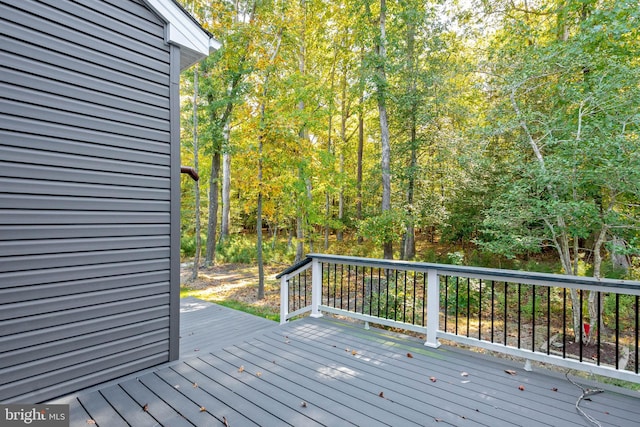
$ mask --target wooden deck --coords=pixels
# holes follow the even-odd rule
[[[538,369],[533,372],[522,371],[521,364],[442,346],[437,350],[426,348],[420,340],[376,329],[364,330],[361,325],[341,322],[330,318],[297,320],[283,326],[228,309],[191,300],[182,317],[184,358],[177,362],[58,400],[71,405],[71,426],[226,426],[340,426],[345,425],[382,426],[441,425],[472,426],[588,426],[593,425],[576,411],[575,404],[582,392],[560,374]],[[581,403],[581,407],[604,426],[637,426],[640,418],[640,400],[637,393],[611,387]],[[504,370],[516,370],[515,376]]]

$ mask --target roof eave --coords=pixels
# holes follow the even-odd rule
[[[167,24],[165,35],[167,43],[175,44],[181,47],[181,60],[180,66],[181,70],[188,68],[206,57],[212,52],[218,50],[222,45],[216,40],[203,28],[182,8],[178,4],[171,0],[144,0]]]

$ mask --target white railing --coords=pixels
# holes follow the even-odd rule
[[[323,313],[338,314],[371,323],[399,328],[425,334],[425,345],[436,348],[440,345],[439,338],[537,361],[594,373],[629,381],[640,382],[638,362],[640,283],[628,281],[495,269],[317,254],[310,254],[306,259],[278,275],[281,281],[281,323],[310,312],[311,317],[321,317]],[[583,333],[573,338],[572,295],[579,300],[576,307],[580,324],[584,324]],[[588,323],[588,295],[595,296],[591,305],[596,308],[600,322]]]

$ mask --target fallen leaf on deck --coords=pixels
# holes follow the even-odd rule
[[[461,372],[461,373],[460,375],[464,377],[468,377],[470,375],[466,372]]]
[[[206,412],[206,408],[203,406],[200,407],[200,412]]]
[[[198,388],[198,384],[194,382],[193,384],[193,388]]]
[[[559,391],[557,390],[559,389],[555,387],[554,386],[551,390],[555,392]]]
[[[230,427],[228,422],[226,418],[226,417],[223,416],[223,422],[225,426],[226,427]]]
[[[411,353],[407,353],[407,357],[409,358],[413,358],[413,355]]]
[[[148,412],[149,406],[150,405],[146,404],[144,406],[143,404],[142,410],[146,412]]]
[[[307,407],[307,403],[304,401],[301,402],[301,407],[305,408]]]
[[[504,372],[510,375],[517,375],[517,372],[514,370],[507,369],[505,370],[504,371]]]
[[[524,389],[526,388],[522,385],[519,385],[518,389],[522,391],[526,390]]]
[[[437,422],[441,422],[444,421],[440,418],[435,418],[433,419]]]
[[[351,354],[355,356],[357,353],[357,351],[356,350],[352,350]]]
[[[92,424],[90,425],[96,424],[96,421],[92,419],[88,419],[87,422],[87,424]]]
[[[262,373],[260,372],[256,372],[256,376],[259,377],[263,376],[262,375]]]
[[[379,397],[384,398],[384,394],[382,390],[379,394]]]
[[[238,368],[238,372],[241,373],[244,371],[244,366],[242,365]]]
[[[432,376],[429,378],[431,382],[435,382],[438,380],[434,377]]]
[[[180,387],[180,385],[175,385],[174,388],[179,389]]]

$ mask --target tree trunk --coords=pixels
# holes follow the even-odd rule
[[[263,98],[260,107],[259,133],[258,136],[258,170],[257,177],[258,191],[256,213],[256,228],[257,238],[256,249],[258,268],[258,300],[264,299],[264,272],[262,224],[263,174],[263,156],[264,136],[266,125],[266,106],[270,74],[270,70],[268,67],[266,74],[262,94]],[[282,27],[278,32],[275,48],[270,57],[270,64],[273,64],[278,54],[281,45],[282,37]]]
[[[209,220],[207,230],[207,242],[206,265],[211,267],[215,262],[215,250],[217,239],[217,229],[219,200],[219,180],[221,155],[219,150],[215,150],[212,156],[211,174],[209,181]]]
[[[192,271],[191,280],[197,279],[199,273],[199,269],[201,246],[201,235],[200,200],[200,194],[199,181],[195,180],[194,183],[195,209],[195,251]],[[194,169],[198,174],[199,168],[199,155],[198,132],[198,110],[197,106],[198,96],[198,70],[196,66],[194,70],[194,84],[193,107],[193,141]]]
[[[587,334],[587,342],[591,342],[596,328],[597,327],[602,335],[605,331],[605,326],[601,315],[603,298],[604,297],[600,292],[591,290],[593,291],[589,291],[588,304],[589,316],[591,328],[589,334]],[[593,256],[594,254],[593,269],[593,277],[598,279],[601,277],[602,257],[602,247],[606,240],[606,236],[609,228],[605,225],[599,232],[594,245]],[[598,313],[598,299],[600,296],[600,313]]]
[[[391,185],[390,162],[390,137],[386,105],[387,91],[387,83],[385,67],[386,55],[386,0],[380,0],[380,31],[377,49],[379,64],[377,67],[377,101],[378,105],[381,139],[381,161],[382,183],[382,198],[381,209],[383,214],[391,211]],[[393,242],[387,237],[383,243],[384,259],[393,259]]]
[[[221,227],[220,240],[223,241],[229,237],[230,221],[230,197],[231,163],[231,156],[227,151],[223,155],[223,163],[222,170],[223,174],[222,187],[222,212]],[[229,138],[228,131],[226,137]]]
[[[344,211],[344,187],[341,185],[339,196],[338,205],[338,218],[340,225],[340,227],[337,232],[336,236],[336,240],[340,242],[343,241],[343,230],[342,225],[343,227]],[[344,176],[344,154],[340,152],[340,174]]]
[[[363,161],[364,139],[364,95],[362,91],[360,99],[360,103],[358,111],[358,135],[357,158],[357,172],[356,189],[357,193],[356,212],[356,216],[358,220],[363,220],[363,209],[362,202],[363,194],[362,190],[363,178]],[[358,243],[362,243],[364,239],[360,236],[358,236]]]
[[[403,255],[403,259],[410,260],[415,257],[415,236],[414,219],[415,213],[414,206],[414,199],[417,162],[417,112],[418,108],[416,96],[412,96],[411,101],[410,118],[409,116],[411,126],[410,133],[410,151],[409,170],[407,186],[407,222],[404,240]],[[409,67],[410,81],[408,89],[408,94],[415,94],[417,89],[415,63],[415,24],[409,23],[407,30],[407,48],[409,59]]]

